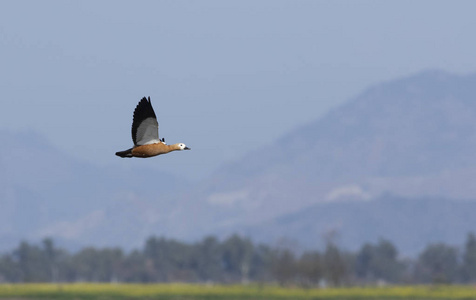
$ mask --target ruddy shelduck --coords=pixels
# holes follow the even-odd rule
[[[144,96],[139,102],[134,111],[133,118],[132,128],[131,130],[134,146],[128,150],[116,152],[115,155],[122,157],[133,157],[146,158],[168,153],[177,150],[191,150],[184,143],[179,143],[171,145],[167,145],[164,138],[159,139],[158,130],[158,122],[149,97],[147,100]]]

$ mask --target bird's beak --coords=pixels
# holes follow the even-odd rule
[[[191,148],[187,147],[185,147],[184,150],[191,150]]]

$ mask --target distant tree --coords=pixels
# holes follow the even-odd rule
[[[398,261],[398,252],[394,245],[389,241],[381,239],[377,245],[365,244],[357,254],[355,261],[355,272],[358,277],[366,281],[370,281],[383,280],[391,282],[397,282],[402,276],[404,269],[404,264]]]
[[[417,280],[424,282],[441,283],[451,283],[456,279],[458,267],[458,257],[456,248],[441,243],[428,245],[420,255],[419,255],[416,268],[416,274]]]
[[[321,279],[323,275],[323,264],[321,254],[316,251],[311,252],[305,252],[300,258],[297,264],[298,272],[297,270],[300,285],[307,287],[317,285]]]
[[[26,242],[21,242],[18,247],[9,254],[4,254],[0,259],[0,279],[6,280],[10,282],[33,282],[60,281],[60,268],[65,269],[67,257],[69,257],[67,252],[54,246],[53,240],[48,238],[43,240],[41,246],[36,245],[32,245]],[[65,281],[67,279],[65,271]]]
[[[151,237],[146,242],[144,250],[144,254],[147,260],[146,264],[152,263],[151,267],[152,267],[156,277],[156,281],[168,282],[171,281],[188,281],[196,279],[196,275],[192,271],[193,260],[191,256],[193,252],[192,250],[192,246],[172,239],[159,238],[155,237]]]
[[[335,244],[331,243],[328,243],[325,251],[323,256],[324,272],[325,276],[330,283],[335,286],[339,286],[343,284],[347,278],[348,274],[348,266],[346,260],[344,256]]]
[[[355,269],[356,275],[360,278],[367,280],[372,280],[376,279],[372,277],[371,267],[374,254],[374,248],[371,244],[367,243],[362,246],[362,247],[358,253],[357,253],[355,265]]]
[[[59,277],[59,260],[60,260],[63,253],[60,249],[55,248],[53,240],[51,238],[47,238],[42,241],[43,246],[43,250],[45,255],[46,263],[49,267],[50,279],[51,282],[55,282],[58,281]]]
[[[18,263],[14,260],[12,256],[8,254],[6,254],[0,257],[0,282],[19,282],[23,281],[23,277],[18,265]]]
[[[222,263],[224,267],[224,271],[228,273],[230,277],[229,280],[242,280],[240,281],[245,282],[249,279],[249,275],[251,267],[251,261],[253,253],[253,245],[250,239],[241,237],[237,235],[233,235],[225,240],[222,245],[223,249]]]
[[[157,281],[164,282],[168,279],[166,273],[173,267],[167,262],[167,258],[166,256],[168,251],[166,245],[167,241],[163,238],[151,237],[146,240],[143,251],[143,255],[145,260],[145,268],[149,278],[151,282]]]
[[[284,286],[294,282],[296,278],[297,274],[297,263],[294,253],[289,249],[277,249],[274,254],[273,265],[273,274],[276,279],[281,286]]]
[[[128,255],[124,259],[123,264],[121,270],[121,278],[126,282],[138,282],[147,283],[154,282],[155,279],[153,266],[151,267],[152,263],[150,260],[148,266],[146,257],[143,254],[143,253],[137,250],[134,250]]]
[[[35,245],[31,245],[26,242],[21,242],[18,248],[14,250],[13,255],[13,259],[17,262],[21,276],[19,281],[26,282],[45,282],[51,280],[50,271],[47,258],[44,252],[41,248]]]
[[[469,233],[466,241],[465,248],[463,255],[463,261],[461,269],[461,273],[463,281],[467,283],[471,282],[472,283],[476,283],[476,236],[473,232]]]
[[[250,277],[252,280],[261,282],[268,281],[272,281],[272,254],[273,250],[269,246],[260,244],[260,245],[255,246],[251,260]]]
[[[222,261],[223,249],[218,241],[215,237],[211,237],[207,237],[193,247],[192,264],[193,268],[196,272],[198,276],[201,281],[219,281],[223,275]]]
[[[111,282],[120,280],[119,275],[120,274],[124,258],[122,250],[118,248],[113,248],[97,249],[90,247],[82,250],[72,257],[72,266],[76,271],[77,280],[83,281],[104,282]]]

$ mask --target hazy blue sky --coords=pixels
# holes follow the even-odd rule
[[[458,73],[476,72],[475,1],[469,1],[236,1],[0,1],[0,100],[0,129],[17,130],[31,129],[45,135],[52,143],[76,157],[101,165],[147,165],[199,179],[207,175],[222,163],[239,157],[248,151],[268,144],[284,133],[316,119],[331,108],[347,100],[372,84],[428,69],[436,68]],[[122,159],[114,156],[114,152],[131,147],[130,129],[133,109],[142,96],[150,96],[160,122],[160,134],[168,143],[183,142],[192,147],[192,151],[144,160]]]

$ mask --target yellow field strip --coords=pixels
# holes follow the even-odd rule
[[[392,299],[476,299],[476,286],[411,286],[377,287],[330,288],[322,289],[283,288],[275,286],[268,286],[250,285],[246,286],[238,285],[210,285],[188,284],[103,284],[85,283],[63,284],[43,284],[0,284],[0,298],[21,297],[41,297],[54,296],[60,298],[65,297],[89,297],[146,298],[164,296],[179,296],[214,297],[218,298],[222,297],[263,299],[268,298],[313,299],[383,299],[387,298]]]

